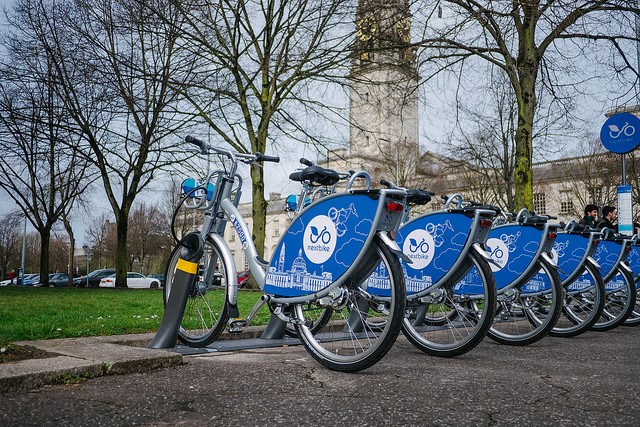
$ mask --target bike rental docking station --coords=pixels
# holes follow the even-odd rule
[[[529,337],[501,329],[500,321],[475,327],[474,338],[466,337],[459,342],[441,343],[437,341],[437,326],[459,322],[460,313],[450,319],[448,314],[436,318],[434,313],[424,313],[429,305],[452,298],[451,307],[457,307],[462,300],[470,313],[474,307],[492,307],[497,299],[503,306],[512,295],[539,293],[540,289],[555,289],[554,300],[563,294],[561,286],[579,296],[582,282],[598,282],[604,294],[606,282],[612,282],[606,289],[615,291],[620,286],[614,283],[620,272],[618,265],[628,257],[628,265],[635,279],[640,272],[640,245],[636,240],[633,222],[632,187],[627,184],[625,155],[640,147],[640,119],[631,113],[619,113],[608,118],[602,126],[600,136],[603,146],[611,152],[621,155],[621,185],[617,186],[619,236],[610,237],[611,233],[596,233],[592,230],[584,230],[580,236],[572,236],[573,230],[559,230],[557,225],[547,224],[545,218],[534,215],[532,221],[527,212],[523,221],[516,220],[514,225],[500,225],[492,221],[497,212],[484,211],[481,205],[470,211],[463,207],[461,195],[458,205],[452,210],[444,208],[442,212],[423,215],[404,223],[398,233],[398,242],[405,257],[419,252],[424,256],[416,262],[402,264],[406,285],[410,326],[403,324],[403,330],[413,344],[429,354],[450,356],[460,354],[474,347],[485,333],[500,343],[520,345],[539,339],[549,331],[557,336],[573,336],[591,328],[603,331],[610,327],[606,323],[596,322],[602,309],[595,314],[591,323],[563,329],[552,326],[558,316],[548,321],[549,325],[529,333]],[[206,347],[199,348],[176,344],[190,290],[198,275],[198,263],[203,251],[203,238],[198,232],[184,237],[180,243],[180,253],[160,328],[149,347],[159,349],[173,349],[183,354],[189,354],[298,345],[301,340],[287,335],[287,322],[277,313],[273,313],[260,338],[216,340]],[[457,271],[463,274],[455,280],[442,276],[442,290],[438,286],[441,277],[428,269],[439,268],[436,262],[440,257],[434,251],[439,247],[437,238],[448,229],[457,237],[466,236],[457,252],[474,255],[464,261],[456,261]],[[355,232],[356,224],[351,224],[343,230],[337,230],[336,222],[327,215],[319,215],[314,203],[294,220],[294,226],[304,216],[304,223],[316,231],[313,235],[316,239],[311,246],[328,246],[324,232],[330,228],[332,237]],[[290,264],[297,253],[303,250],[297,247],[299,238],[288,241],[283,234],[275,253],[280,254],[268,264],[271,276],[295,270]],[[327,275],[330,270],[339,270],[336,266],[325,265],[328,260],[310,260],[324,269],[317,280],[330,280]],[[608,254],[618,254],[611,265],[595,254],[596,246]],[[455,241],[451,239],[442,239],[452,244],[442,245],[441,251],[449,256]],[[229,307],[231,320],[240,322],[236,305]],[[569,249],[577,262],[571,265],[561,256],[569,253]],[[267,280],[264,291],[278,295],[277,290],[272,292],[267,289],[278,285]],[[543,264],[550,264],[547,273],[534,274]],[[595,260],[584,273],[585,261],[593,255]],[[476,293],[484,303],[478,304],[468,296]],[[505,255],[513,251],[513,258],[507,268]],[[540,264],[539,259],[556,252],[556,259],[546,259]],[[351,212],[352,203],[341,207],[340,211]],[[595,269],[593,280],[581,279]],[[484,292],[472,292],[482,281]],[[640,324],[640,313],[632,312],[636,318],[634,324]],[[562,282],[553,287],[539,282]],[[351,202],[351,196],[343,195],[339,198]],[[459,283],[455,288],[447,290],[453,282]],[[575,258],[576,251],[582,251],[583,256]],[[374,205],[369,207],[363,211],[375,211]],[[485,277],[480,283],[474,275]],[[483,222],[478,213],[488,216]],[[285,243],[288,257],[284,263]],[[450,271],[454,266],[450,266],[442,271]],[[500,278],[507,273],[512,274],[507,278]],[[634,288],[632,305],[636,301]],[[419,281],[429,278],[426,284]],[[230,333],[235,328],[229,324]],[[593,244],[597,239],[602,245]],[[436,222],[444,231],[440,232]],[[479,318],[487,318],[486,313]],[[483,226],[470,226],[477,223]]]

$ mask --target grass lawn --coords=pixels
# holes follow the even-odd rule
[[[163,314],[163,290],[131,289],[69,288],[40,288],[9,286],[0,288],[0,345],[16,341],[125,334],[157,331]],[[261,292],[241,291],[238,297],[238,303],[241,315],[246,316],[250,313],[252,305],[260,298]],[[265,307],[260,314],[252,323],[253,325],[266,324],[269,318],[269,312]]]

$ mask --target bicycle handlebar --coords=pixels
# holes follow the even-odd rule
[[[185,142],[191,144],[195,145],[203,151],[206,149],[207,144],[203,141],[197,138],[196,138],[189,135],[185,137]]]
[[[248,162],[270,162],[279,163],[280,159],[279,156],[269,156],[258,152],[254,154],[245,154],[222,149],[214,147],[195,137],[189,135],[185,137],[185,142],[196,146],[203,152],[210,150],[226,156],[232,160],[240,159],[241,161]]]

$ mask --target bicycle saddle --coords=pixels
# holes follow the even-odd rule
[[[335,171],[330,169],[326,169],[319,166],[310,166],[302,170],[292,173],[289,177],[291,180],[301,182],[307,182],[312,185],[317,186],[330,186],[336,184],[340,179],[340,175]]]
[[[433,193],[425,190],[417,189],[411,189],[407,191],[407,195],[406,200],[408,205],[425,205],[430,202],[432,197]]]

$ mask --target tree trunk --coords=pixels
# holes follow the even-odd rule
[[[521,42],[521,52],[518,62],[518,86],[516,90],[518,105],[518,120],[515,138],[515,164],[514,177],[515,197],[514,202],[515,210],[526,208],[533,211],[532,159],[533,145],[532,143],[534,117],[537,99],[535,90],[538,66],[534,44],[534,34],[528,34]]]
[[[73,287],[73,276],[74,266],[75,244],[75,238],[71,224],[67,217],[63,218],[64,227],[68,234],[69,238],[69,248],[68,271],[69,278],[67,284],[69,287]]]
[[[265,227],[266,229],[266,210],[267,204],[264,195],[264,177],[263,168],[254,164],[251,168],[252,192],[252,208],[253,224],[252,237],[256,247],[259,256],[264,258]]]
[[[50,241],[51,230],[50,227],[46,227],[39,230],[41,240],[40,257],[40,284],[48,286],[49,280],[48,281],[49,271],[49,263]]]
[[[128,264],[127,259],[127,243],[128,221],[128,214],[120,210],[116,220],[116,234],[117,238],[116,245],[115,263],[116,275],[116,287],[122,288],[126,288],[127,268]]]

